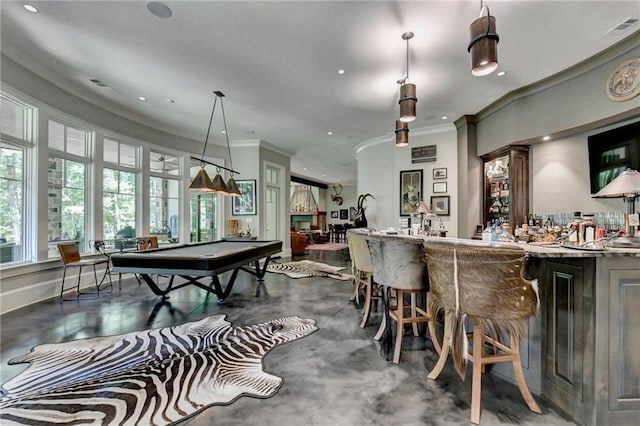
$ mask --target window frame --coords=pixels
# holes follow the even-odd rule
[[[175,154],[152,148],[149,151],[149,158],[150,162],[153,154],[157,154],[169,156],[178,160],[177,174],[172,174],[167,172],[149,171],[148,181],[149,221],[150,230],[152,233],[154,224],[152,221],[152,198],[160,198],[168,202],[171,199],[176,199],[173,197],[160,197],[152,196],[151,191],[151,184],[152,178],[156,178],[170,180],[175,182],[178,188],[177,205],[178,218],[177,233],[179,239],[181,236],[183,227],[181,225],[182,208],[181,207],[184,194],[182,182],[183,178],[183,168],[180,160],[180,156]],[[166,238],[171,242],[176,242],[169,224],[167,223],[169,230]],[[165,242],[159,241],[160,245]],[[169,223],[170,217],[166,219]]]
[[[19,138],[13,135],[4,132],[0,133],[1,142],[22,151],[22,164],[21,189],[22,193],[21,206],[21,224],[20,237],[22,246],[19,260],[4,263],[0,263],[0,267],[12,266],[32,262],[35,258],[36,246],[34,241],[37,218],[34,214],[34,206],[38,202],[33,193],[34,184],[26,176],[35,176],[36,169],[34,164],[39,113],[39,108],[35,105],[22,97],[2,88],[0,92],[0,98],[24,108],[22,116],[23,138]]]
[[[55,114],[50,114],[46,120],[47,129],[50,129],[50,122],[52,121],[65,126],[64,136],[65,140],[64,145],[65,151],[53,148],[49,144],[52,135],[48,133],[46,142],[47,156],[47,162],[54,158],[85,164],[84,177],[84,189],[85,193],[84,202],[84,244],[78,246],[81,253],[87,253],[91,251],[90,242],[93,237],[94,230],[92,226],[93,222],[94,201],[91,195],[91,190],[94,162],[95,130],[60,117]],[[85,132],[85,155],[81,156],[67,151],[67,143],[66,138],[68,127]],[[49,219],[47,222],[47,259],[57,259],[57,252],[51,249],[53,241],[49,240],[48,233]],[[49,204],[48,190],[50,185],[47,177],[47,187],[46,185],[47,197],[46,208],[48,212]]]

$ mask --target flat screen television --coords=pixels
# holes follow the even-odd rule
[[[593,195],[609,183],[623,171],[627,168],[636,170],[640,170],[640,121],[634,123],[594,135],[588,137],[588,145],[590,176],[591,194]]]

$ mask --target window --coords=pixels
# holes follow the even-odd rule
[[[105,238],[136,237],[136,179],[138,160],[138,147],[122,142],[111,139],[105,138],[103,151],[104,159],[103,182],[103,233]]]
[[[85,197],[86,165],[82,163],[50,155],[48,163],[48,233],[49,247],[49,257],[57,257],[58,253],[55,241],[77,241],[80,248],[85,250],[85,223],[86,213],[85,209],[86,201]]]
[[[49,144],[50,152],[48,160],[48,238],[49,244],[48,257],[59,257],[56,242],[61,241],[76,241],[81,251],[88,251],[86,232],[88,213],[87,208],[88,202],[86,195],[88,191],[88,166],[90,162],[88,155],[91,132],[56,120],[49,120]]]
[[[180,180],[172,176],[180,176],[179,157],[164,154],[159,152],[151,151],[150,156],[150,224],[151,234],[158,235],[160,245],[164,242],[177,242],[179,237],[179,212]]]
[[[29,219],[27,206],[26,191],[27,162],[33,146],[33,135],[35,108],[21,102],[17,99],[3,93],[0,97],[0,129],[2,130],[0,144],[0,265],[26,260],[28,247],[27,232],[29,228]]]
[[[135,181],[136,177],[135,173],[126,172],[107,168],[104,168],[103,175],[103,230],[105,238],[125,237],[126,238],[135,237],[136,211],[136,201],[135,197],[136,187]]]
[[[190,197],[190,241],[195,242],[214,241],[218,239],[218,216],[220,204],[218,195],[212,193],[197,191],[189,191]],[[190,176],[192,180],[201,168],[200,162],[191,159]],[[205,170],[211,176],[215,176],[215,170],[211,165],[206,165]]]
[[[23,248],[24,238],[23,232],[24,226],[24,148],[1,142],[0,147],[0,264],[23,260],[24,252]]]

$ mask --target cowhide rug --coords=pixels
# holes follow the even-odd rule
[[[307,336],[317,330],[314,320],[293,316],[255,325],[234,327],[224,319],[224,315],[217,315],[182,325],[130,333],[116,336],[84,339],[64,343],[38,345],[29,353],[10,360],[9,364],[32,363],[27,369],[3,385],[4,394],[0,399],[0,424],[74,424],[167,425],[185,419],[214,404],[228,404],[243,395],[261,398],[273,397],[282,384],[282,379],[263,372],[262,359],[275,346]]]
[[[353,275],[338,272],[345,269],[345,267],[337,267],[317,262],[306,260],[284,263],[271,262],[267,267],[267,271],[269,272],[285,274],[291,278],[322,277],[331,278],[344,281],[353,280]]]

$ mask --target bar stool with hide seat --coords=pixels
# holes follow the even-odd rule
[[[371,310],[372,305],[379,300],[381,300],[381,289],[373,279],[373,267],[366,236],[370,232],[364,232],[357,229],[347,231],[347,238],[355,269],[354,274],[356,278],[356,285],[355,292],[358,293],[361,287],[365,290],[365,298],[363,306],[363,317],[359,327],[366,328]]]
[[[108,269],[109,258],[102,258],[82,259],[79,252],[76,242],[61,242],[57,244],[61,259],[64,267],[63,272],[62,283],[60,295],[61,300],[76,300],[82,295],[93,295],[97,298],[104,290],[100,287],[107,276],[109,280],[108,288],[112,291],[112,283],[110,275],[106,269],[101,281],[98,281],[96,265],[105,264]],[[65,290],[65,285],[66,273],[68,268],[78,268],[78,278],[75,286],[77,294],[76,299],[63,299],[63,294]],[[93,268],[94,279],[96,288],[96,292],[80,292],[80,285],[82,270],[84,266],[89,266]]]
[[[423,238],[403,236],[384,236],[370,235],[366,237],[369,247],[373,269],[373,274],[379,284],[385,287],[387,293],[385,297],[385,315],[396,323],[393,363],[399,364],[405,325],[411,324],[414,336],[419,336],[418,323],[427,323],[433,344],[438,353],[441,347],[435,336],[435,328],[427,311],[427,294],[429,290],[422,244]],[[386,346],[384,340],[388,340],[390,331],[386,329],[387,321],[383,319],[375,339],[380,340],[386,332],[382,347]],[[417,295],[422,295],[424,299],[424,307],[418,306]]]
[[[428,378],[435,380],[442,370],[451,350],[455,368],[464,380],[467,360],[473,363],[471,402],[471,422],[479,424],[481,411],[481,380],[486,364],[511,361],[519,389],[530,410],[541,414],[540,409],[529,390],[524,377],[520,357],[520,339],[526,331],[527,319],[535,315],[538,307],[537,281],[529,281],[523,277],[526,258],[526,251],[517,245],[442,238],[424,241],[430,288],[428,311],[434,319],[440,310],[444,312],[444,336],[439,359],[433,370],[429,373]],[[465,329],[465,318],[473,321],[473,333],[467,333]],[[486,344],[493,348],[489,352],[484,351]],[[472,351],[467,347],[470,339],[472,343]]]

